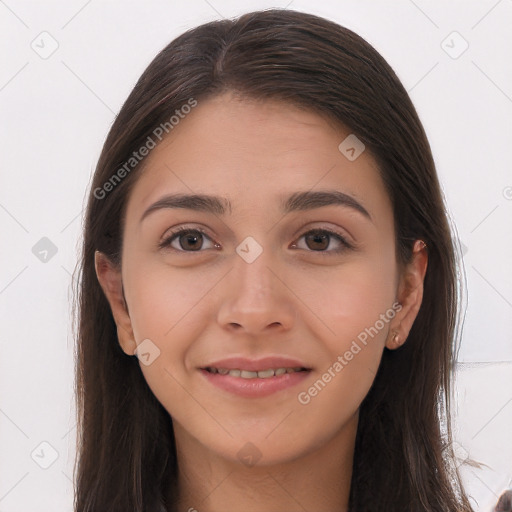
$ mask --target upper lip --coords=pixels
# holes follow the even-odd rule
[[[311,368],[298,359],[288,357],[274,356],[270,356],[258,359],[250,359],[243,357],[233,357],[215,361],[200,367],[203,368],[210,368],[237,369],[251,371],[262,371],[267,369],[290,368],[296,368],[298,367],[310,370]]]

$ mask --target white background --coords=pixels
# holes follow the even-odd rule
[[[354,30],[371,43],[391,64],[411,96],[429,137],[450,212],[462,245],[467,286],[467,306],[457,383],[456,434],[460,459],[468,456],[487,465],[480,469],[463,464],[462,472],[476,510],[489,511],[501,492],[512,485],[512,228],[512,65],[512,0],[450,1],[403,0],[397,1],[245,1],[212,0],[131,2],[87,0],[33,2],[0,0],[0,144],[0,226],[1,230],[0,263],[1,352],[0,361],[0,512],[72,511],[75,426],[73,395],[73,339],[71,331],[70,284],[76,261],[86,191],[108,129],[135,82],[157,52],[183,31],[207,21],[270,7],[285,7],[323,16]],[[44,263],[31,250],[42,237],[50,239],[58,251]],[[47,59],[40,56],[55,44],[59,47]]]

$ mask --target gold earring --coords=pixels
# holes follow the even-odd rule
[[[392,333],[392,341],[396,346],[400,345],[399,340],[399,332],[395,330],[393,330]]]

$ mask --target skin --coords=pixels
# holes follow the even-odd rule
[[[427,257],[421,242],[416,241],[412,262],[403,268],[397,264],[392,206],[369,150],[350,162],[337,148],[350,132],[318,115],[280,102],[241,100],[228,93],[200,103],[150,154],[128,200],[122,254],[122,269],[115,268],[103,254],[96,252],[96,274],[111,306],[122,350],[130,356],[144,339],[150,339],[161,353],[150,365],[140,367],[153,393],[173,418],[179,466],[179,510],[217,511],[226,510],[262,511],[347,510],[359,406],[372,385],[384,348],[394,350],[405,341],[421,304]],[[284,355],[298,358],[313,368],[305,382],[263,398],[243,398],[216,388],[204,379],[197,368],[229,355],[259,358],[267,355]],[[403,306],[352,360],[305,406],[296,397],[319,379],[365,328],[373,325],[397,301]],[[371,220],[350,208],[336,205],[281,215],[279,199],[298,191],[337,189],[355,198],[370,214]],[[214,194],[230,199],[233,209],[224,216],[183,209],[159,209],[140,221],[145,209],[166,194],[175,192]],[[177,226],[206,229],[199,251],[190,251],[186,237],[175,237],[172,249],[158,249],[158,243]],[[308,242],[303,235],[314,228],[335,229],[357,248],[333,253],[341,244],[332,236],[324,246]],[[249,264],[234,250],[249,235],[263,247],[262,255]],[[261,456],[253,466],[245,465],[237,455],[242,448]]]

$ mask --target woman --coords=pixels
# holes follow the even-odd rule
[[[108,135],[93,180],[87,209],[81,270],[76,387],[80,435],[78,448],[75,511],[312,510],[319,511],[471,511],[454,462],[449,418],[452,372],[458,327],[456,259],[430,146],[413,105],[393,70],[367,42],[346,28],[312,15],[286,10],[268,10],[203,25],[176,37],[149,65],[123,106]]]

